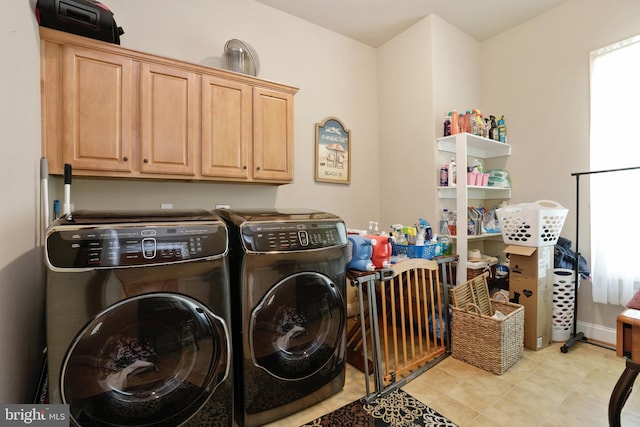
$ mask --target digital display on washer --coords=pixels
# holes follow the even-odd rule
[[[64,227],[55,230],[47,237],[46,246],[48,261],[53,267],[62,268],[112,267],[144,265],[202,259],[224,254],[227,249],[227,239],[226,228],[216,224],[196,224],[198,225],[152,226],[139,226],[115,228],[99,228],[71,229]]]
[[[290,251],[317,249],[345,245],[347,241],[347,235],[346,228],[343,222],[328,221],[324,222],[303,222],[299,221],[293,222],[281,222],[247,223],[242,225],[241,232],[243,243],[247,250],[255,252]]]

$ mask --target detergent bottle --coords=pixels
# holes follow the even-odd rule
[[[372,240],[372,253],[371,260],[376,268],[380,269],[384,268],[388,268],[391,264],[390,260],[392,253],[391,239],[387,236],[373,235],[366,235],[365,237]]]
[[[348,250],[351,256],[350,256],[346,267],[350,270],[367,271],[371,271],[375,270],[375,266],[372,261],[371,258],[373,254],[373,243],[372,239],[358,235],[348,235]]]

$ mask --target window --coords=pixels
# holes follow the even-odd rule
[[[640,211],[639,207],[640,170],[631,170],[594,174],[590,175],[591,243],[591,269],[593,281],[593,302],[625,305],[637,290],[640,280]],[[590,145],[590,171],[599,171],[640,166],[640,35],[603,48],[591,53],[591,114]]]

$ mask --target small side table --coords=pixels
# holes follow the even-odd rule
[[[621,411],[629,396],[632,390],[635,380],[640,372],[640,310],[632,309],[627,309],[617,316],[616,341],[616,355],[622,357],[626,357],[626,367],[617,382],[613,390],[610,398],[608,414],[610,427],[620,427],[620,417]]]

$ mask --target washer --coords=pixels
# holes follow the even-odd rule
[[[347,231],[344,222],[338,217],[329,213],[301,209],[297,210],[246,210],[242,211],[222,210],[215,211],[228,223],[230,235],[230,255],[232,275],[232,331],[234,345],[235,401],[236,420],[240,426],[249,427],[260,425],[282,418],[314,404],[334,394],[343,388],[345,380],[346,316],[345,292]]]
[[[233,381],[231,348],[228,243],[228,231],[224,222],[212,212],[163,210],[156,212],[78,212],[54,222],[47,230],[45,252],[48,269],[46,311],[50,402],[70,404],[71,425],[87,426],[172,426],[183,425],[230,426],[233,422]]]

